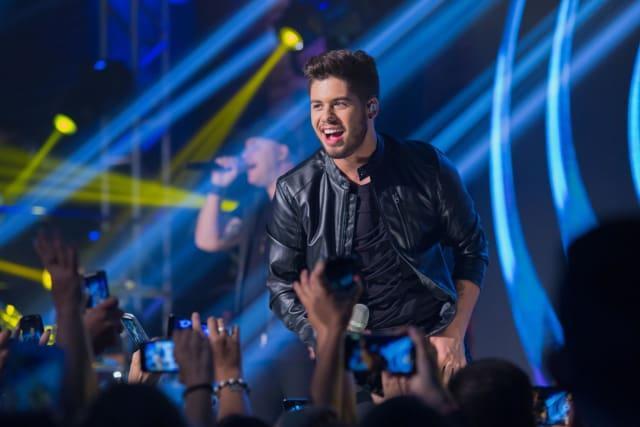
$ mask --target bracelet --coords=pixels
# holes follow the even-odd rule
[[[244,391],[248,394],[250,393],[250,389],[246,381],[242,378],[232,378],[216,383],[213,387],[213,392],[217,397],[220,391],[225,387],[229,387],[233,391]]]
[[[208,391],[210,393],[214,392],[214,389],[210,383],[200,383],[202,384],[198,384],[190,386],[185,389],[183,393],[183,398],[185,398],[188,394],[192,392],[200,389],[204,389]]]

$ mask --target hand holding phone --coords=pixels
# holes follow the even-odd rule
[[[167,336],[170,337],[172,336],[174,330],[179,330],[192,329],[192,320],[188,318],[184,317],[177,317],[170,313],[167,324]],[[201,327],[206,336],[209,336],[209,330],[206,322],[202,321],[201,323]]]
[[[284,398],[282,402],[283,410],[286,412],[294,412],[299,411],[303,409],[310,404],[309,399],[305,398]]]
[[[129,313],[124,313],[121,318],[121,322],[129,337],[132,341],[136,349],[140,349],[142,345],[150,340],[147,334],[138,320],[133,314]]]
[[[345,338],[345,361],[347,369],[356,372],[378,372],[385,371],[395,375],[412,375],[415,371],[415,358],[416,353],[413,341],[407,334],[391,335],[372,335],[348,334]]]
[[[101,270],[95,273],[84,276],[84,283],[87,294],[88,294],[87,307],[91,308],[98,305],[110,297],[106,272]]]
[[[151,341],[144,343],[141,348],[141,363],[142,371],[146,372],[163,373],[177,373],[179,369],[174,356],[174,342],[169,339],[162,339],[164,340]]]
[[[44,327],[42,319],[38,313],[33,315],[27,315],[22,317],[19,322],[19,328],[18,337],[19,341],[27,343],[39,344],[41,338],[44,333]]]
[[[553,387],[539,387],[534,387],[534,408],[537,425],[548,426],[563,426],[568,425],[571,409],[571,395],[566,391]]]

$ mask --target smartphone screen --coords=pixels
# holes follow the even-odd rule
[[[162,340],[147,342],[142,345],[142,355],[141,359],[142,365],[142,370],[146,372],[169,373],[174,373],[178,372],[178,367],[174,357],[174,344],[172,340],[165,339],[167,340]]]
[[[41,337],[44,332],[44,328],[42,319],[40,315],[36,314],[37,315],[30,315],[24,316],[20,319],[19,326],[19,341],[38,344]]]
[[[571,401],[570,394],[566,391],[551,387],[534,387],[534,404],[536,419],[538,425],[556,425],[561,426],[568,425],[568,421],[571,409]]]
[[[36,346],[23,342],[15,341],[10,344],[9,353],[0,380],[0,389],[2,396],[0,403],[1,409],[5,411],[39,411],[59,407],[61,397],[64,368],[64,354],[62,350],[53,346]]]
[[[309,400],[305,398],[284,398],[282,404],[283,404],[283,408],[285,412],[293,412],[302,410],[305,407],[309,405]]]
[[[346,345],[345,360],[347,369],[356,372],[377,372],[386,371],[393,374],[404,375],[409,375],[415,372],[415,349],[412,339],[407,335],[370,335],[348,334],[346,337]]]
[[[84,277],[85,286],[88,296],[87,306],[91,308],[101,303],[109,297],[109,292],[107,279],[105,271],[98,271],[98,272]]]
[[[169,338],[172,334],[173,330],[177,330],[190,329],[192,328],[192,323],[191,319],[187,318],[180,318],[173,316],[175,315],[170,315],[169,317],[167,330]],[[206,322],[201,322],[202,331],[208,336],[209,332],[208,327]]]
[[[143,344],[149,341],[149,338],[142,326],[134,315],[129,313],[124,313],[123,318],[122,316],[121,321],[128,335],[134,344],[136,348],[140,348]]]

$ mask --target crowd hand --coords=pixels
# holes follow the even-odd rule
[[[54,304],[58,310],[61,307],[80,307],[83,299],[82,284],[82,280],[78,272],[77,263],[77,253],[73,248],[63,242],[58,233],[54,233],[52,237],[47,236],[43,231],[40,231],[35,241],[34,246],[37,253],[42,262],[45,269],[50,273],[53,285],[51,291]]]
[[[154,385],[160,380],[161,374],[149,372],[142,371],[141,362],[141,351],[137,349],[132,355],[129,370],[128,378],[127,382],[131,384],[145,384]]]
[[[409,377],[402,375],[394,375],[386,371],[382,371],[381,375],[382,381],[382,387],[384,396],[377,401],[373,394],[374,402],[377,403],[396,397],[410,394]]]
[[[224,171],[213,171],[211,174],[211,182],[214,186],[223,187],[227,187],[236,179],[239,174],[240,161],[238,157],[227,156],[215,158],[215,163],[225,169]]]
[[[50,328],[46,328],[41,336],[39,340],[39,346],[45,346],[47,345],[51,335],[52,331],[52,329]]]
[[[110,297],[94,307],[87,309],[84,315],[84,323],[86,328],[89,333],[94,350],[97,355],[105,349],[118,343],[119,333],[124,329],[121,322],[122,315],[125,313],[118,307],[118,300],[114,297]]]
[[[447,413],[452,409],[453,405],[451,400],[442,383],[439,371],[434,347],[431,345],[422,332],[413,327],[409,327],[408,332],[414,344],[416,351],[416,371],[412,376],[408,377],[408,384],[410,393],[421,398],[430,406],[442,413]]]
[[[213,377],[213,366],[211,349],[202,330],[198,329],[174,330],[172,336],[174,343],[174,356],[179,368],[179,380],[187,387],[203,384],[211,384]],[[200,328],[199,315],[197,326]]]
[[[9,330],[0,331],[0,373],[1,375],[9,353],[9,343],[11,338],[12,332]]]
[[[359,278],[355,277],[357,288],[355,292],[347,297],[336,297],[329,292],[324,273],[325,267],[325,261],[319,261],[310,273],[305,269],[300,274],[300,280],[293,283],[294,290],[307,312],[308,319],[311,325],[319,336],[325,334],[330,331],[336,331],[345,332],[354,306],[361,292],[362,286]]]
[[[446,386],[453,374],[462,368],[467,364],[465,353],[464,339],[458,334],[450,333],[446,330],[436,336],[429,337],[430,342],[436,350],[437,354],[437,363],[442,375],[442,380]]]
[[[207,324],[209,331],[209,340],[213,354],[214,372],[216,382],[224,381],[233,378],[238,378],[242,377],[242,373],[240,343],[239,330],[238,326],[234,324],[230,336],[226,328],[224,319],[220,318],[208,317]]]

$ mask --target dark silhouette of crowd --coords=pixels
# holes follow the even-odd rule
[[[54,346],[47,346],[49,331],[33,347],[35,354],[51,347],[64,355],[60,400],[39,405],[37,410],[18,412],[7,406],[13,391],[7,388],[17,339],[13,330],[0,331],[1,426],[33,425],[123,426],[265,426],[269,423],[252,415],[248,397],[251,385],[244,380],[238,327],[225,326],[223,319],[206,318],[209,334],[203,332],[199,313],[192,313],[193,329],[175,330],[172,335],[179,380],[185,387],[180,407],[158,390],[159,375],[143,370],[139,351],[132,353],[128,381],[101,387],[94,366],[95,358],[120,338],[122,311],[113,297],[87,310],[76,251],[57,235],[39,234],[34,247],[53,280],[51,294],[56,315],[57,329]],[[436,358],[427,338],[415,327],[401,332],[410,336],[415,352],[414,373],[396,376],[385,371],[379,373],[382,389],[377,391],[372,404],[362,409],[356,396],[364,390],[345,366],[345,334],[359,288],[346,297],[330,292],[320,267],[309,271],[303,271],[294,288],[316,333],[315,366],[306,406],[283,412],[275,425],[282,427],[318,427],[358,425],[363,427],[406,426],[532,427],[542,423],[535,390],[526,372],[508,361],[496,359],[475,360],[460,370],[445,384],[437,367]],[[635,364],[640,358],[637,340],[640,324],[633,314],[640,292],[634,273],[636,257],[633,247],[640,241],[640,220],[630,219],[606,223],[575,240],[560,263],[565,267],[558,285],[560,292],[559,315],[564,330],[565,345],[549,354],[547,370],[554,376],[556,389],[565,391],[566,417],[556,424],[587,427],[639,425],[632,389],[639,379]]]

